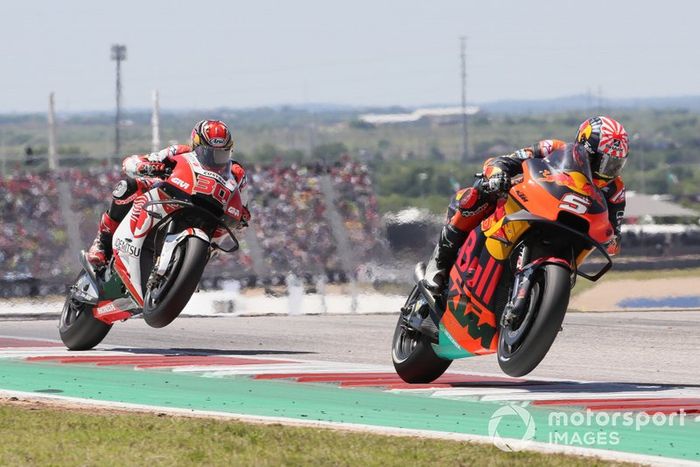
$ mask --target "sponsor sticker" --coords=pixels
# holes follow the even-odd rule
[[[141,252],[141,248],[135,246],[120,238],[115,240],[114,248],[119,251],[134,257],[139,257]]]
[[[172,183],[185,190],[189,190],[190,184],[182,180],[177,177],[173,177],[170,179]]]
[[[100,315],[107,314],[116,311],[118,311],[117,307],[115,306],[113,302],[111,302],[97,308],[97,314]]]

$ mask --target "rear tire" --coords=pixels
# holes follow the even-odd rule
[[[506,329],[500,329],[498,349],[498,362],[501,369],[511,377],[520,377],[533,371],[546,355],[554,341],[560,329],[568,307],[571,285],[571,272],[565,267],[555,264],[547,264],[539,271],[535,272],[533,279],[535,283],[532,287],[530,300],[535,300],[528,303],[528,313],[534,313],[533,321],[527,333],[516,349],[509,348],[504,339]]]
[[[69,293],[64,304],[59,323],[59,332],[61,339],[68,349],[73,350],[87,350],[91,349],[97,345],[106,337],[112,326],[101,321],[95,318],[92,312],[93,306],[73,299]],[[83,270],[78,277],[79,278],[86,273]]]
[[[403,381],[414,384],[425,383],[430,383],[438,378],[445,372],[453,361],[444,359],[437,356],[428,337],[422,333],[406,328],[404,314],[399,315],[392,342],[392,360],[396,371]],[[421,293],[415,287],[406,307],[412,309],[415,305]]]
[[[175,247],[180,251],[174,253],[175,263],[171,270],[167,272],[165,280],[168,284],[168,289],[164,291],[164,297],[154,298],[153,291],[148,286],[144,299],[143,316],[148,325],[155,328],[160,328],[168,325],[180,314],[197,288],[208,259],[209,244],[198,237],[188,237],[187,241]],[[181,259],[175,258],[179,254]]]

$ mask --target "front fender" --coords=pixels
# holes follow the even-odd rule
[[[570,261],[560,257],[550,256],[544,256],[538,258],[523,266],[518,266],[517,270],[515,274],[513,288],[510,299],[504,310],[501,320],[501,326],[504,326],[506,321],[510,319],[514,316],[521,315],[525,312],[525,308],[530,291],[533,284],[531,278],[538,270],[542,269],[549,264],[554,264],[565,267],[569,271],[573,285],[575,276],[572,272],[575,270]]]
[[[551,256],[547,256],[543,257],[540,257],[523,267],[522,270],[538,268],[546,264],[557,264],[565,267],[571,271],[574,271],[574,267],[572,266],[571,262],[565,259],[559,257]]]
[[[157,264],[156,269],[156,273],[161,276],[164,275],[171,260],[176,247],[190,237],[197,237],[208,243],[212,243],[210,238],[202,229],[190,227],[178,233],[166,235]]]

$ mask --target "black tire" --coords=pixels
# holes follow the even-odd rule
[[[533,313],[526,334],[515,348],[511,348],[505,341],[505,329],[501,329],[497,353],[499,366],[509,376],[518,377],[528,374],[537,367],[549,350],[559,332],[568,307],[571,285],[571,271],[564,267],[554,264],[546,264],[543,268],[535,273],[528,304],[528,314]]]
[[[112,326],[101,321],[95,318],[92,313],[92,306],[88,304],[74,300],[69,293],[64,304],[59,323],[59,332],[61,339],[68,349],[73,350],[87,350],[91,349],[97,345],[106,337]],[[82,276],[86,272],[81,272]]]
[[[429,383],[440,377],[453,361],[440,358],[435,353],[428,337],[418,331],[408,330],[404,324],[404,315],[400,314],[392,341],[392,359],[395,370],[404,382],[415,384]],[[405,308],[409,308],[414,305],[419,293],[415,287]]]
[[[166,272],[165,285],[168,289],[162,291],[163,297],[154,298],[154,294],[149,286],[144,297],[143,317],[148,325],[155,328],[165,327],[177,318],[186,305],[197,288],[208,259],[209,244],[198,237],[188,237],[187,241],[177,246],[172,266],[170,270]]]

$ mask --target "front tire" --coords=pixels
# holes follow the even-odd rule
[[[392,360],[396,371],[403,381],[413,384],[430,383],[438,378],[445,372],[453,361],[444,359],[437,356],[428,337],[417,331],[408,328],[406,321],[407,316],[402,312],[397,322],[392,342]],[[415,286],[405,307],[408,310],[413,310],[420,297],[420,293]],[[409,311],[408,314],[415,312]],[[428,317],[424,319],[432,319]]]
[[[73,350],[87,350],[91,349],[100,343],[106,337],[112,326],[101,321],[95,318],[92,313],[93,306],[73,299],[71,293],[69,293],[64,304],[59,323],[59,332],[61,339],[68,349]],[[86,273],[84,271],[80,273],[76,282]]]
[[[143,312],[144,319],[149,326],[159,328],[166,326],[177,318],[186,305],[197,288],[205,267],[208,261],[208,254],[209,244],[198,237],[188,237],[186,241],[176,247],[171,267],[167,272],[158,287],[148,286],[145,294]]]
[[[514,377],[520,377],[533,371],[546,355],[554,341],[560,329],[568,307],[571,285],[571,271],[564,267],[556,264],[547,264],[540,270],[534,273],[526,315],[520,322],[522,326],[529,326],[529,329],[507,328],[501,328],[497,353],[499,366],[508,375]],[[506,343],[506,336],[508,332],[514,333],[521,332],[527,333],[517,345],[511,346]]]

